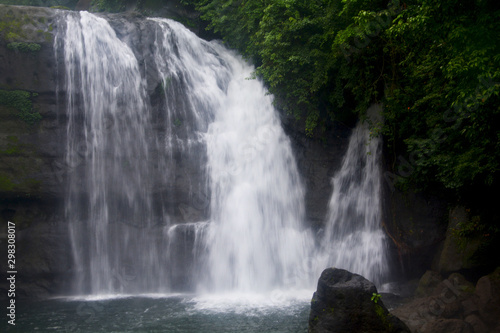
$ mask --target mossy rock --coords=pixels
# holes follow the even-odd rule
[[[0,90],[0,105],[5,107],[14,109],[18,118],[24,122],[29,125],[34,125],[40,121],[42,117],[38,112],[34,112],[33,107],[33,100],[38,94],[20,90],[9,91],[5,90]]]
[[[42,168],[43,162],[36,149],[33,145],[21,142],[18,136],[14,135],[9,135],[0,139],[0,196],[12,198],[38,198],[41,194],[42,186],[42,182],[37,176]]]
[[[474,224],[474,219],[470,216],[469,212],[465,207],[457,206],[452,209],[449,214],[449,218],[448,229],[440,253],[434,258],[433,269],[441,273],[447,273],[460,271],[464,269],[471,269],[478,266],[474,259],[475,254],[483,243],[482,235],[473,237],[471,236],[465,237],[461,236],[460,230],[466,225]]]
[[[36,7],[21,7],[0,5],[0,38],[5,40],[10,43],[16,42],[19,43],[38,43],[51,42],[53,37],[52,36],[53,25],[55,24],[55,11],[46,8]],[[33,45],[29,48],[32,49]]]

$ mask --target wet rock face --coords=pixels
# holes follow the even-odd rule
[[[15,221],[18,234],[19,261],[23,268],[23,280],[19,292],[20,297],[37,298],[67,292],[72,288],[67,282],[75,275],[67,222],[64,218],[64,203],[67,192],[67,180],[74,173],[78,172],[86,163],[84,153],[69,164],[66,159],[67,125],[66,100],[64,57],[62,47],[54,48],[58,43],[57,32],[66,30],[65,21],[60,19],[60,10],[38,7],[0,6],[0,21],[7,23],[8,29],[0,31],[0,98],[0,112],[0,213],[4,222]],[[204,171],[199,168],[199,161],[192,161],[178,150],[172,153],[177,167],[168,169],[159,167],[161,154],[151,150],[152,160],[150,173],[153,179],[151,186],[153,216],[158,219],[153,223],[161,228],[165,215],[171,224],[207,220],[210,197],[207,192]],[[152,136],[161,138],[165,131],[161,111],[165,97],[158,93],[161,81],[153,65],[151,48],[155,40],[155,32],[152,22],[137,14],[105,15],[119,37],[132,48],[140,66],[149,99],[148,107],[155,122]],[[191,149],[201,163],[206,159],[205,148],[199,145]],[[30,123],[22,113],[24,104],[29,115],[38,115],[40,119]],[[184,281],[190,270],[179,270],[178,281]],[[0,245],[6,240],[6,234],[0,231]],[[1,263],[0,268],[6,272],[6,262]],[[166,172],[170,173],[168,182],[164,181]],[[0,291],[5,288],[5,281],[0,283]]]
[[[32,94],[33,109],[41,115],[42,119],[31,127],[15,117],[16,110],[0,106],[0,113],[2,114],[0,144],[1,149],[10,145],[6,137],[12,137],[16,144],[23,147],[23,153],[19,156],[0,156],[4,170],[13,183],[24,185],[8,190],[0,188],[0,196],[9,197],[15,196],[31,197],[35,194],[44,198],[49,197],[62,200],[65,194],[65,182],[71,172],[77,172],[80,165],[66,165],[65,158],[67,127],[64,57],[62,52],[54,52],[54,34],[59,29],[65,29],[64,23],[58,20],[56,11],[49,8],[0,6],[0,10],[15,18],[27,15],[33,18],[33,24],[29,24],[23,41],[40,45],[41,49],[35,53],[26,53],[8,49],[4,44],[0,45],[0,89],[25,91]],[[305,188],[307,222],[320,230],[323,223],[332,189],[331,178],[339,167],[347,146],[350,128],[339,126],[326,135],[327,140],[311,139],[305,135],[304,124],[283,116],[283,124],[291,141]],[[149,107],[154,123],[155,138],[165,131],[162,109],[166,100],[160,91],[162,83],[154,64],[153,45],[158,33],[154,24],[143,16],[133,12],[121,14],[99,14],[107,19],[119,38],[130,46],[138,61],[149,98]],[[196,163],[192,163],[179,152],[172,152],[177,162],[171,178],[176,181],[168,185],[161,181],[165,170],[151,170],[157,180],[153,190],[157,199],[167,203],[170,217],[181,222],[207,219],[209,196],[206,189],[197,185],[206,183]],[[204,147],[199,146],[193,154],[205,159]],[[179,94],[174,101],[180,108],[187,103]],[[28,187],[31,183],[23,182],[23,178],[32,180],[37,187]],[[42,37],[30,32],[36,29],[44,32]],[[19,180],[19,169],[27,170]],[[153,151],[153,156],[159,155]]]
[[[307,223],[316,229],[320,230],[323,226],[327,213],[328,205],[333,189],[331,179],[341,167],[342,159],[346,152],[351,131],[351,128],[337,124],[326,133],[324,133],[324,139],[307,137],[305,133],[305,123],[288,116],[282,116],[282,123],[285,131],[291,141],[298,168],[303,180],[305,191],[305,206]]]
[[[319,279],[317,290],[314,294],[311,303],[311,310],[309,320],[309,332],[387,332],[411,332],[404,323],[390,313],[378,296],[376,287],[370,281],[359,275],[341,269],[329,268],[324,270]]]
[[[392,253],[402,265],[402,274],[412,278],[419,278],[431,265],[435,255],[446,236],[446,221],[448,210],[446,202],[439,198],[421,193],[403,192],[394,187],[393,179],[389,177],[390,173],[385,170],[383,178],[383,222],[386,231],[392,241]]]
[[[85,156],[77,156],[70,165],[66,160],[67,125],[64,56],[62,47],[54,48],[57,43],[57,32],[66,29],[64,21],[59,19],[57,10],[35,7],[0,6],[0,18],[16,28],[14,32],[0,34],[0,90],[11,98],[12,92],[27,96],[20,102],[29,104],[29,113],[38,115],[41,119],[29,124],[22,118],[16,102],[0,103],[0,198],[7,200],[0,210],[16,211],[7,202],[21,198],[28,205],[41,199],[62,203],[67,191],[66,182],[71,173],[76,173],[85,165]],[[157,151],[151,151],[152,160],[150,173],[154,179],[152,190],[156,201],[163,204],[153,204],[159,215],[163,214],[162,207],[167,206],[169,219],[179,222],[207,219],[209,198],[205,188],[204,171],[199,168],[197,161],[193,162],[178,151],[171,152],[176,161],[176,168],[159,168],[161,156]],[[160,109],[166,97],[158,93],[161,82],[153,63],[151,48],[155,40],[155,32],[152,22],[137,14],[128,13],[106,16],[119,37],[132,48],[140,66],[148,95],[148,109],[152,113],[154,137],[163,138],[165,130]],[[203,162],[205,155],[204,147],[200,145],[193,148],[193,153]],[[21,47],[13,48],[8,46],[12,43],[23,46],[35,45],[34,52]],[[170,173],[168,183],[164,181],[166,171]],[[20,219],[14,214],[11,219]]]

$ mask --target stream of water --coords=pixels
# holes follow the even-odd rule
[[[386,248],[387,244],[386,236],[381,226],[381,163],[380,159],[382,146],[381,138],[377,136],[371,136],[370,129],[367,123],[359,123],[352,132],[348,148],[343,160],[341,168],[332,179],[333,191],[329,204],[328,214],[324,233],[319,250],[315,258],[315,263],[319,268],[331,266],[343,268],[361,275],[380,286],[382,282],[387,281],[389,268]],[[379,106],[373,106],[367,112],[375,120]]]

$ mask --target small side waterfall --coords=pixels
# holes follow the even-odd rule
[[[332,179],[333,190],[328,209],[328,213],[320,250],[316,263],[322,267],[333,266],[349,270],[355,273],[362,275],[377,284],[387,277],[388,265],[386,254],[386,237],[381,225],[381,168],[380,161],[382,145],[381,138],[377,136],[371,137],[368,124],[360,122],[353,131],[350,138],[347,152],[343,160],[341,168]],[[369,115],[378,111],[375,106],[368,110]]]

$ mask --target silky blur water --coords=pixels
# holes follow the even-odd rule
[[[68,222],[73,251],[75,278],[75,291],[92,294],[149,291],[164,288],[160,281],[166,281],[166,273],[161,264],[161,249],[156,246],[157,227],[154,227],[152,216],[152,195],[149,189],[150,148],[155,143],[148,137],[151,127],[147,99],[137,60],[130,47],[119,38],[106,20],[86,12],[70,13],[61,14],[64,28],[58,31],[55,45],[64,55],[66,101],[68,118],[65,169],[68,174],[68,189],[65,204],[65,216]],[[124,283],[117,278],[132,275],[136,276]]]
[[[65,213],[70,227],[75,267],[75,292],[93,295],[171,291],[172,243],[178,243],[175,237],[182,234],[172,227],[180,222],[200,231],[194,242],[194,259],[206,274],[189,279],[196,280],[199,292],[268,292],[278,287],[300,288],[313,286],[314,280],[303,266],[311,252],[315,240],[302,224],[304,220],[304,192],[289,140],[283,130],[270,96],[259,80],[249,79],[255,69],[233,52],[216,42],[206,42],[178,23],[168,19],[148,19],[149,29],[153,29],[154,40],[150,41],[154,64],[149,65],[161,81],[155,92],[164,95],[157,111],[163,120],[161,136],[154,131],[149,99],[138,61],[130,45],[122,41],[106,19],[85,12],[64,14],[64,30],[58,33],[55,45],[64,55],[67,112],[68,118],[66,164],[72,166],[69,174]],[[176,221],[165,213],[158,218],[153,215],[153,193],[158,179],[151,178],[153,166],[162,171],[162,183],[167,188],[174,188],[178,158],[188,159],[190,167],[206,173],[206,189],[210,194],[210,221]],[[188,184],[203,181],[186,174]],[[164,198],[175,197],[175,192],[166,191]],[[158,152],[159,158],[152,159],[150,151]],[[200,157],[206,151],[206,160]]]
[[[320,249],[315,257],[315,265],[319,266],[318,272],[324,267],[333,266],[345,269],[363,276],[378,285],[388,278],[389,267],[386,248],[387,244],[387,239],[382,227],[381,184],[381,168],[382,142],[379,136],[371,134],[368,123],[359,122],[357,126],[352,131],[347,151],[343,159],[341,168],[335,175],[332,180],[333,189],[329,204],[325,228]],[[373,106],[367,113],[374,120],[378,118],[379,106]]]

